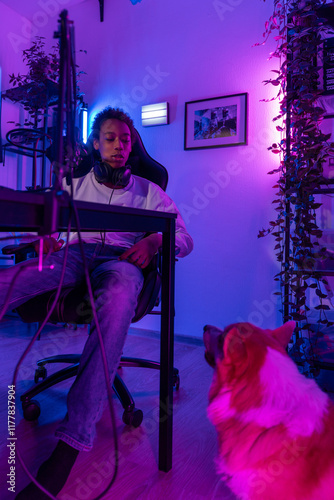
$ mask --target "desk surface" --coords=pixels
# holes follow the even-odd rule
[[[169,231],[169,221],[176,218],[176,214],[156,211],[101,204],[78,201],[74,201],[78,213],[81,231],[98,231],[102,230],[123,231],[131,231],[160,232]],[[26,231],[39,232],[46,224],[51,211],[51,202],[50,197],[51,193],[18,191],[12,190],[8,188],[0,187],[0,231]],[[58,212],[57,231],[66,231],[71,211],[69,196],[65,193],[57,198]],[[73,213],[71,216],[72,230],[78,229]]]

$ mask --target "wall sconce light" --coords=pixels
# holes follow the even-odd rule
[[[150,105],[145,105],[141,107],[141,111],[142,123],[143,126],[164,125],[169,123],[169,107],[168,102],[159,103]]]
[[[81,138],[84,144],[88,143],[87,142],[88,136],[88,104],[83,102],[81,108],[79,116],[80,123],[79,127],[80,127]]]

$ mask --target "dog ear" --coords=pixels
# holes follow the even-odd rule
[[[247,353],[242,333],[237,326],[232,327],[225,337],[223,351],[224,349],[224,357],[226,360],[237,361],[244,358]]]
[[[223,351],[224,353],[223,362],[218,365],[218,374],[225,383],[230,384],[244,376],[249,366],[248,359],[248,353],[245,338],[242,331],[236,326],[230,329],[225,338]]]
[[[296,322],[294,321],[288,321],[280,327],[272,331],[271,334],[278,342],[285,350],[292,336],[294,330],[296,326]]]

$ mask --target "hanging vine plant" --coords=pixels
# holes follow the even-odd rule
[[[276,76],[264,82],[278,88],[277,97],[280,101],[280,110],[278,115],[273,118],[282,137],[281,141],[267,148],[280,157],[279,166],[268,174],[278,174],[278,180],[274,187],[276,194],[274,201],[277,218],[269,223],[269,228],[259,232],[259,238],[271,233],[276,241],[275,249],[277,258],[281,265],[281,270],[275,278],[280,283],[282,302],[282,311],[285,321],[292,319],[299,323],[296,329],[297,337],[302,337],[302,331],[310,332],[315,326],[310,320],[311,310],[306,300],[309,289],[314,289],[318,304],[313,308],[319,313],[316,324],[328,327],[334,324],[328,320],[326,313],[331,307],[326,302],[328,283],[326,277],[320,272],[323,262],[329,258],[331,252],[320,242],[323,232],[318,223],[318,210],[321,205],[314,194],[328,182],[324,176],[324,165],[328,158],[334,151],[334,144],[331,140],[331,134],[324,134],[320,126],[326,111],[318,104],[321,93],[319,72],[323,61],[323,47],[324,35],[330,29],[326,19],[322,17],[321,8],[325,4],[325,0],[274,0],[274,12],[265,25],[264,37],[266,41],[272,35],[278,44],[270,57],[280,58],[279,70],[273,70]],[[299,338],[299,345],[303,344],[303,340]]]

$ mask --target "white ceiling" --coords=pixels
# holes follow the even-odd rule
[[[53,5],[58,6],[58,11],[66,10],[75,5],[88,1],[96,3],[96,12],[97,18],[99,15],[99,0],[65,0],[57,2],[57,0],[52,1],[48,2],[47,0],[1,0],[1,2],[16,12],[29,20],[33,20],[34,15],[40,11],[44,12],[43,11],[43,4],[46,13],[48,8],[52,9]]]

